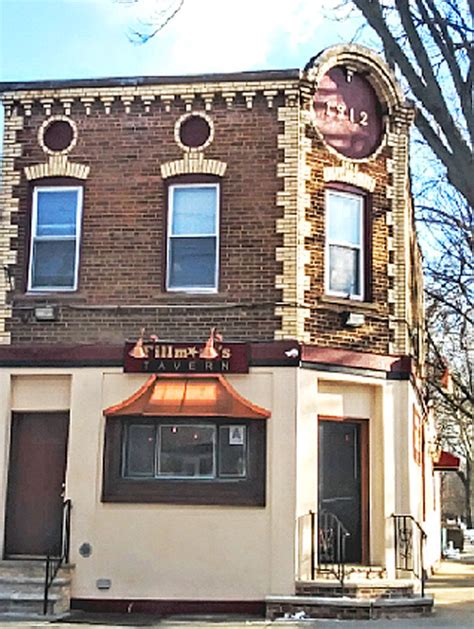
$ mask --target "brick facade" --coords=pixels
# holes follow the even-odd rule
[[[407,139],[409,116],[391,79],[375,56],[361,48],[348,46],[324,55],[303,74],[295,71],[171,79],[2,85],[6,113],[5,208],[0,241],[4,259],[16,288],[0,283],[2,342],[16,344],[116,343],[137,335],[141,326],[163,338],[189,340],[206,337],[210,326],[217,326],[228,340],[265,341],[292,338],[318,345],[378,353],[407,353],[411,350],[406,325],[410,288],[407,249],[411,236],[407,221]],[[167,186],[180,177],[221,182],[219,291],[214,295],[165,292]],[[373,74],[372,81],[388,112],[386,132],[379,150],[367,160],[346,160],[325,144],[311,120],[311,94],[318,74],[333,63],[346,63],[346,56]],[[70,293],[26,294],[33,186],[66,182],[85,187],[78,290]],[[370,289],[363,302],[327,297],[324,287],[325,223],[324,198],[326,187],[338,182],[357,186],[370,197],[369,263]],[[212,127],[211,138],[201,150],[186,150],[179,140],[179,122],[192,112],[202,113]],[[72,149],[54,156],[45,149],[41,131],[50,118],[72,121],[75,136]],[[56,304],[56,321],[35,321],[35,305]],[[365,323],[353,329],[344,325],[348,311],[364,314]]]
[[[184,103],[177,101],[167,110],[156,102],[146,114],[141,103],[126,114],[121,103],[114,104],[108,116],[97,103],[86,117],[80,103],[72,105],[71,116],[78,126],[78,142],[69,155],[69,160],[86,164],[90,170],[85,185],[79,283],[79,290],[72,294],[24,297],[32,184],[59,181],[53,178],[28,182],[24,174],[16,191],[19,197],[16,279],[13,314],[9,327],[13,343],[109,342],[135,336],[142,325],[163,337],[190,339],[207,335],[210,325],[217,325],[227,338],[271,340],[278,322],[274,314],[275,303],[281,299],[281,291],[275,287],[275,275],[280,265],[275,260],[275,251],[282,239],[274,229],[282,210],[274,203],[282,182],[276,176],[278,154],[277,141],[278,132],[277,107],[269,108],[265,97],[258,96],[249,111],[244,99],[236,98],[230,109],[222,98],[214,103],[211,115],[215,129],[213,142],[206,152],[206,159],[227,163],[227,174],[221,180],[220,289],[217,295],[181,295],[164,293],[166,213],[166,185],[160,169],[161,165],[182,158],[183,154],[174,137],[175,122],[185,111]],[[22,146],[22,156],[16,159],[15,166],[20,171],[45,159],[37,139],[38,128],[44,120],[44,110],[34,106],[18,138]],[[34,322],[31,304],[53,302],[59,303],[59,321],[45,324]],[[199,111],[204,108],[195,102],[194,110]]]

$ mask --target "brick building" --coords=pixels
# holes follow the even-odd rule
[[[59,525],[63,499],[72,506],[70,540],[72,606],[93,609],[262,609],[266,596],[295,594],[295,582],[318,582],[310,564],[337,565],[338,559],[324,555],[320,539],[335,530],[322,520],[327,513],[348,530],[345,562],[391,579],[414,574],[400,569],[392,514],[409,514],[426,529],[425,570],[439,557],[437,486],[430,455],[434,441],[421,393],[423,373],[423,317],[421,264],[414,228],[408,176],[408,134],[414,113],[385,65],[370,51],[356,45],[330,48],[311,60],[304,69],[215,75],[58,81],[0,84],[5,116],[0,252],[4,273],[0,278],[0,466],[5,558],[35,558],[61,550]],[[311,542],[311,520],[320,531]],[[420,569],[415,543],[413,572]]]

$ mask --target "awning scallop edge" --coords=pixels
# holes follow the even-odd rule
[[[252,403],[239,394],[221,374],[195,375],[156,374],[150,377],[145,384],[141,387],[130,397],[118,404],[106,408],[103,412],[106,417],[129,416],[136,416],[149,417],[155,416],[192,417],[222,417],[246,419],[267,419],[270,415],[269,411]]]

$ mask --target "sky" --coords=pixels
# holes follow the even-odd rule
[[[157,9],[177,4],[177,0],[0,0],[0,81],[15,81],[120,76],[166,75],[282,68],[302,68],[311,57],[329,45],[347,41],[354,31],[354,24],[337,24],[327,17],[328,11],[322,7],[327,0],[185,0],[182,11],[154,38],[144,45],[130,43],[128,33],[142,21],[151,18]]]

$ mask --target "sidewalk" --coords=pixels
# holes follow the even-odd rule
[[[211,617],[170,617],[163,620],[148,616],[132,617],[124,615],[119,616],[105,615],[89,616],[63,622],[29,621],[0,621],[0,628],[11,629],[15,627],[34,629],[109,629],[113,627],[126,627],[130,628],[153,627],[160,629],[182,629],[187,626],[193,629],[253,629],[274,627],[280,629],[284,627],[314,629],[331,628],[335,629],[348,626],[361,629],[367,627],[375,629],[393,629],[425,627],[473,629],[474,625],[474,544],[469,544],[459,560],[443,561],[438,571],[427,583],[427,593],[433,595],[435,602],[435,610],[430,617],[418,619],[383,620],[365,621],[311,620],[294,621],[282,620],[272,622],[251,618],[215,616]]]

